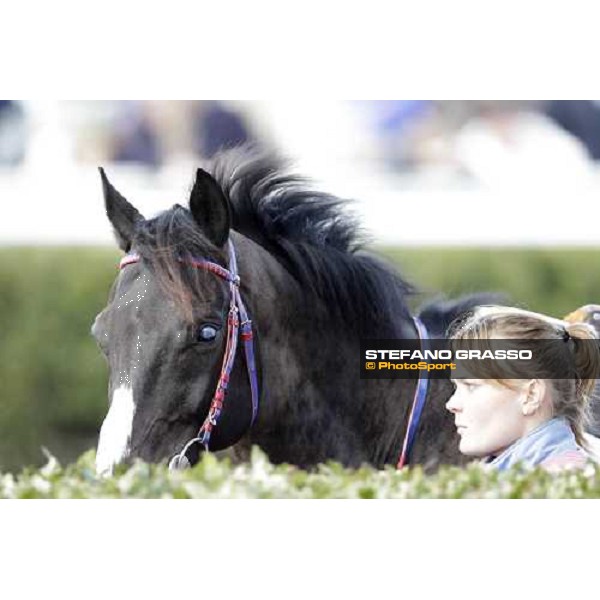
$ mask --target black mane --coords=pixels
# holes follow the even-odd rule
[[[405,297],[414,291],[389,265],[363,251],[367,241],[355,217],[346,211],[349,202],[312,188],[307,179],[287,172],[285,162],[275,155],[246,148],[238,148],[221,154],[214,161],[211,171],[231,202],[234,229],[268,249],[305,288],[322,300],[348,325],[355,323],[365,335],[374,326],[387,328],[401,316],[410,318]]]
[[[347,201],[311,188],[306,179],[286,172],[284,162],[276,156],[243,147],[219,154],[208,168],[230,201],[232,213],[232,228],[264,247],[299,281],[305,291],[326,304],[334,317],[359,334],[368,337],[390,337],[400,335],[396,324],[410,317],[406,301],[406,296],[414,291],[387,263],[363,251],[366,241],[355,217],[346,212]],[[136,240],[142,254],[149,255],[150,246],[172,250],[172,257],[210,251],[214,257],[216,249],[207,247],[207,243],[196,226],[189,211],[176,206],[144,225],[146,233]],[[169,260],[169,269],[182,269],[180,262]],[[181,272],[181,281],[187,277]]]

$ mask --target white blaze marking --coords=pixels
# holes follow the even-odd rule
[[[114,466],[124,458],[129,450],[129,443],[131,436],[135,406],[133,400],[133,393],[131,387],[125,385],[117,388],[114,392],[109,411],[103,423],[100,434],[96,458],[96,470],[98,474],[111,474]]]

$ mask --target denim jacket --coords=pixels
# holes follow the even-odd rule
[[[498,455],[489,457],[485,461],[487,468],[494,468],[503,471],[520,462],[528,468],[539,466],[550,468],[573,467],[580,467],[585,465],[588,455],[577,443],[572,430],[567,420],[563,417],[557,417],[543,423],[528,434],[514,443]]]

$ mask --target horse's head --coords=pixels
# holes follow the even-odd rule
[[[110,474],[114,465],[128,458],[138,457],[150,462],[158,462],[179,452],[187,440],[195,437],[209,410],[221,370],[228,331],[227,320],[230,307],[230,284],[213,272],[192,265],[200,258],[228,267],[226,250],[230,231],[230,210],[228,201],[218,184],[208,173],[199,169],[191,194],[189,211],[177,205],[153,219],[147,220],[114,188],[101,169],[107,215],[113,227],[119,246],[127,255],[111,291],[107,306],[96,318],[92,331],[109,364],[109,409],[101,429],[97,453],[97,471]],[[218,449],[234,444],[247,428],[252,415],[251,406],[247,402],[235,410],[225,411],[210,440],[210,449]]]

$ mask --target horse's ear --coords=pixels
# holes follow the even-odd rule
[[[117,242],[120,248],[127,253],[130,250],[136,222],[143,220],[143,216],[115,189],[109,181],[105,173],[103,168],[99,167],[102,182],[107,216],[112,224]]]
[[[198,169],[194,185],[192,189],[189,203],[191,212],[195,221],[209,239],[218,247],[222,247],[228,239],[231,220],[230,208],[228,200],[219,185],[212,176],[202,169]]]

